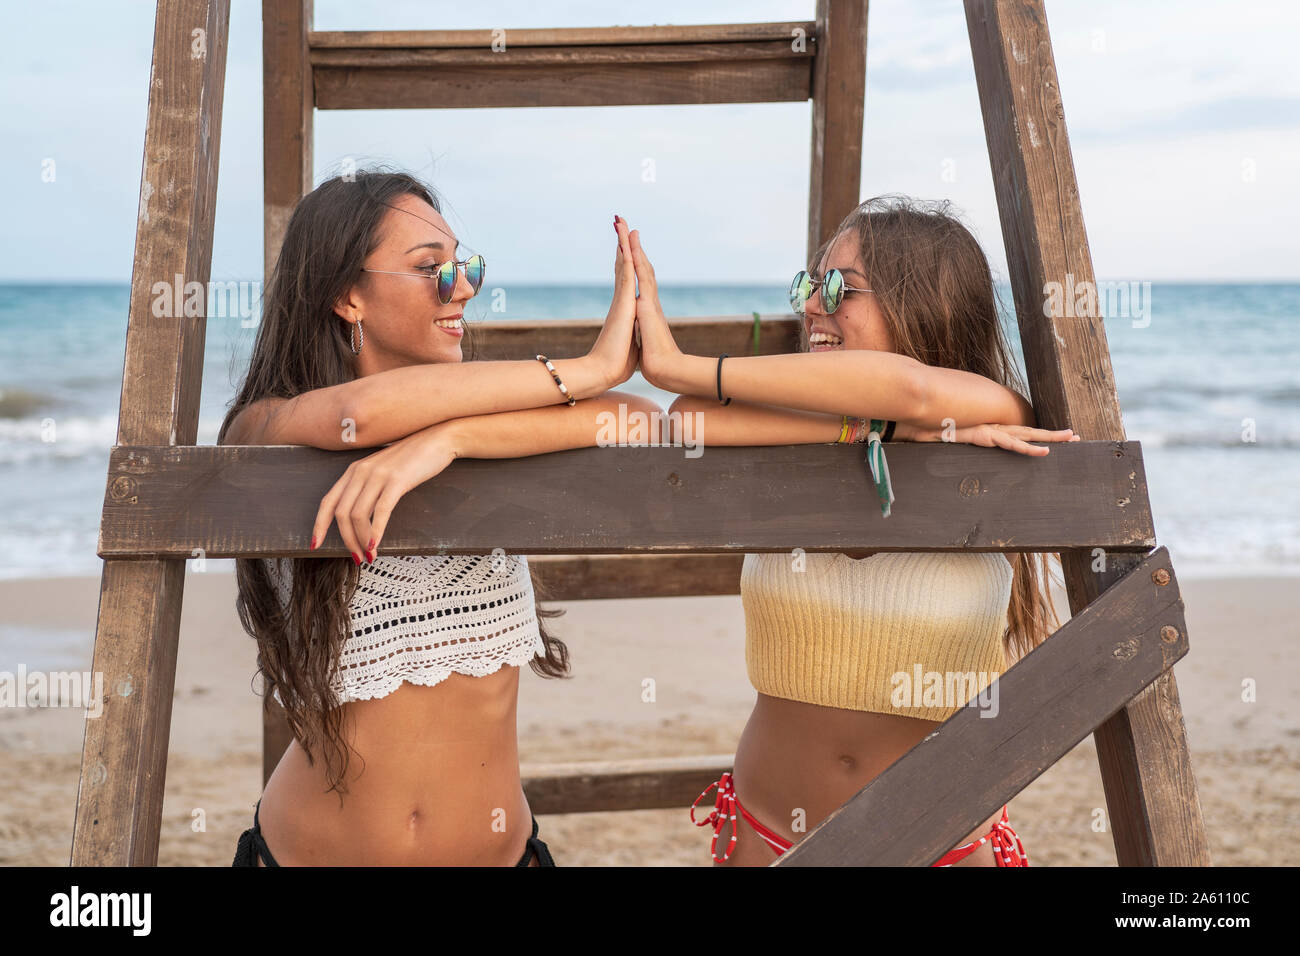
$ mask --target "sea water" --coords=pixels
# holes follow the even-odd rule
[[[1142,443],[1158,543],[1168,547],[1179,574],[1300,574],[1300,284],[1154,284],[1138,314],[1107,318],[1105,324],[1127,436]],[[0,578],[99,574],[102,562],[94,553],[110,448],[115,442],[129,296],[128,285],[0,285],[0,484],[7,492],[0,513]],[[198,441],[211,444],[246,365],[258,318],[246,303],[219,316],[209,307]],[[574,318],[603,316],[609,308],[609,286],[509,286],[507,296],[479,295],[465,311],[471,324],[503,318]],[[668,315],[790,314],[785,291],[781,286],[667,286],[660,291]],[[664,407],[672,397],[649,387],[638,375],[623,388],[658,399]],[[1014,317],[1003,315],[1017,359],[1021,354]],[[208,571],[230,570],[230,561],[208,561]],[[899,507],[905,506],[906,489],[897,489]]]

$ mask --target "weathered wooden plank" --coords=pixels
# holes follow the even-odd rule
[[[622,66],[653,63],[686,63],[713,64],[730,61],[773,60],[808,60],[808,55],[793,52],[791,38],[747,42],[577,46],[511,47],[498,52],[488,47],[314,48],[310,53],[311,66],[316,70],[345,68],[374,69],[464,68],[479,67],[507,70],[523,66],[540,67],[571,67],[615,64]]]
[[[813,70],[813,90],[808,239],[808,259],[842,220],[860,202],[860,188],[866,71],[868,0],[818,0],[816,25],[817,55]]]
[[[811,37],[815,26],[811,21],[784,22],[579,28],[447,30],[383,31],[313,31],[308,35],[312,49],[367,48],[490,48],[494,42],[505,45],[506,50],[516,47],[580,46],[738,42],[789,39],[800,30]]]
[[[887,455],[897,498],[890,519],[882,519],[861,447],[836,444],[698,448],[662,447],[583,448],[518,459],[454,461],[443,473],[411,491],[396,505],[380,550],[389,554],[416,554],[440,550],[490,554],[496,547],[523,554],[651,553],[874,549],[900,551],[1047,551],[1066,547],[1145,552],[1154,542],[1139,443],[1078,442],[1054,445],[1048,456],[1031,458],[999,449],[934,443],[890,443]],[[209,558],[277,554],[347,556],[335,527],[315,553],[307,550],[319,501],[351,461],[369,452],[334,452],[296,446],[194,446],[113,448],[99,547],[101,557],[189,556],[198,548]]]
[[[1112,587],[994,682],[983,697],[963,708],[826,819],[779,860],[779,865],[930,865],[1077,744],[1186,654],[1188,646],[1183,605],[1166,548],[1160,548],[1138,563],[1132,573]],[[1164,586],[1154,579],[1160,570],[1169,576]]]
[[[157,7],[118,434],[118,443],[191,443],[196,440],[205,330],[204,316],[154,315],[155,282],[180,283],[179,297],[191,281],[206,289],[210,272],[229,15],[229,0],[168,0]],[[104,566],[92,669],[103,674],[106,690],[101,717],[86,722],[70,863],[74,866],[154,865],[157,859],[185,564],[181,561],[108,561]]]
[[[729,754],[603,762],[522,765],[523,787],[533,814],[595,812],[643,809],[686,808],[712,783],[716,782],[723,772],[732,769],[733,756]]]
[[[263,5],[264,243],[264,278],[269,280],[291,215],[298,202],[313,187],[313,113],[314,97],[306,37],[313,19],[313,0],[284,0]]]
[[[714,554],[622,555],[539,555],[530,557],[529,563],[550,600],[558,601],[681,596],[730,595],[738,594],[743,555]]]
[[[264,226],[265,279],[268,283],[292,214],[302,196],[313,188],[314,90],[307,38],[314,18],[314,0],[287,0],[263,5]],[[263,783],[267,781],[293,737],[281,707],[271,698],[263,715]]]
[[[977,82],[1032,398],[1040,427],[1070,428],[1087,437],[1120,441],[1125,438],[1103,322],[1096,307],[1097,291],[1045,13],[1042,0],[965,0]],[[1209,865],[1210,856],[1174,678],[1170,673],[1155,690],[1142,695],[1096,733],[1096,741],[1120,865]],[[1060,554],[1071,608],[1077,613],[1135,565],[1131,557],[1108,555],[1104,572],[1093,572],[1094,557],[1086,552]]]
[[[567,65],[498,65],[396,68],[319,66],[313,70],[317,108],[325,109],[509,108],[528,107],[646,105],[803,101],[811,95],[811,56],[799,58],[669,63],[599,63]]]
[[[578,357],[589,353],[605,320],[593,319],[548,319],[492,320],[468,323],[464,345],[467,354],[477,360],[531,359],[540,351],[553,359]],[[675,340],[684,353],[703,355],[753,355],[753,316],[729,316],[672,318],[669,322]],[[782,354],[796,351],[800,340],[799,322],[793,315],[762,315],[760,321],[759,354]]]

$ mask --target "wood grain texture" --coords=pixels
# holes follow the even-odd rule
[[[1188,649],[1184,609],[1167,550],[1162,547],[1138,562],[1132,572],[992,683],[982,706],[965,706],[816,827],[774,865],[787,866],[848,865],[929,866],[1105,721],[1162,676]],[[1160,587],[1151,578],[1158,568],[1170,573],[1169,583]]]
[[[548,600],[561,601],[650,597],[724,595],[738,594],[743,555],[711,554],[621,555],[538,555],[530,557],[529,562],[541,587],[545,588]]]
[[[205,329],[204,316],[154,316],[154,283],[196,282],[206,289],[210,271],[229,14],[229,0],[165,0],[157,8],[118,435],[118,442],[164,445],[196,441]],[[105,690],[102,715],[86,723],[70,860],[72,866],[155,865],[157,859],[185,565],[183,561],[108,561],[104,564],[92,670],[103,675]]]
[[[515,459],[454,461],[444,472],[407,493],[395,507],[379,551],[384,554],[465,553],[580,554],[874,549],[893,551],[1053,551],[1064,547],[1146,552],[1154,543],[1139,443],[1079,442],[1055,445],[1048,456],[1031,458],[994,448],[936,443],[890,443],[886,454],[897,496],[890,519],[882,518],[861,446],[828,444],[763,447],[705,447],[697,458],[687,458],[687,449],[671,447],[591,447]],[[335,525],[315,552],[307,550],[319,502],[351,461],[366,452],[333,452],[294,446],[135,447],[113,449],[98,553],[105,557],[244,557],[272,555],[347,557]]]
[[[290,218],[298,202],[313,187],[313,163],[314,95],[308,54],[307,37],[313,18],[313,0],[280,0],[263,4],[264,275],[268,282]]]
[[[590,351],[603,325],[604,319],[494,320],[466,324],[467,333],[462,345],[475,360],[510,360],[531,359],[540,352],[553,359],[580,357]],[[753,349],[753,320],[751,315],[673,318],[668,320],[675,341],[685,354],[718,355],[784,354],[797,351],[800,339],[799,323],[794,315],[761,315],[758,352]]]
[[[840,222],[860,202],[860,177],[863,141],[868,0],[818,0],[816,25],[817,57],[813,68],[811,161],[807,251],[809,262],[819,245],[831,236]]]
[[[314,69],[317,108],[326,109],[505,108],[782,102],[807,100],[811,92],[811,56],[795,56],[773,59],[667,62],[579,62],[570,64],[391,67],[318,67]]]
[[[1103,320],[1098,316],[1064,308],[1064,295],[1096,288],[1045,12],[1041,0],[965,0],[977,82],[1033,405],[1041,428],[1070,428],[1089,439],[1125,439]],[[1097,731],[1096,741],[1120,865],[1209,865],[1210,856],[1174,678],[1169,673],[1158,692],[1145,693]],[[1133,559],[1114,555],[1103,573],[1093,573],[1090,554],[1060,554],[1071,609],[1077,614],[1107,587],[1134,567]]]
[[[729,754],[620,761],[525,765],[521,767],[524,789],[533,814],[595,812],[646,809],[682,808],[684,812],[708,786],[718,780],[723,772],[731,770],[734,758]],[[711,803],[702,800],[703,818],[713,808]]]
[[[360,31],[313,31],[308,35],[312,50],[360,48],[382,49],[401,48],[490,48],[495,41],[503,39],[507,51],[515,47],[573,47],[610,45],[744,42],[789,39],[797,29],[811,35],[815,26],[811,21],[782,22],[577,28],[505,29],[500,37],[491,29],[468,30]]]

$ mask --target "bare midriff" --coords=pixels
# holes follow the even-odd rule
[[[745,809],[763,824],[792,843],[798,841],[936,728],[940,722],[897,715],[832,708],[760,694],[736,749],[733,777],[737,797]],[[728,865],[768,865],[776,858],[774,851],[739,817],[739,838]],[[985,844],[955,865],[994,865],[991,845]],[[958,845],[986,836],[1002,814],[1000,809]],[[717,847],[721,856],[731,829],[728,825]]]
[[[279,865],[514,865],[522,855],[531,830],[531,815],[519,776],[516,720],[519,668],[507,665],[487,677],[453,674],[433,687],[404,683],[387,697],[345,703],[345,731],[352,745],[342,805],[337,792],[329,792],[324,762],[319,755],[312,765],[298,741],[292,741],[269,780],[260,804],[259,820],[265,840]]]

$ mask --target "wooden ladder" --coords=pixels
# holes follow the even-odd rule
[[[1048,282],[1095,282],[1042,0],[965,0],[966,15],[1032,400],[1041,427],[1071,427],[1089,438],[1033,459],[975,446],[891,444],[890,469],[904,495],[888,521],[863,506],[864,466],[851,445],[718,448],[687,462],[675,448],[589,448],[502,462],[461,460],[402,499],[386,532],[386,553],[524,553],[559,600],[736,593],[745,551],[848,550],[1060,552],[1073,617],[998,680],[998,720],[965,707],[816,828],[774,865],[930,864],[1092,732],[1120,865],[1209,865],[1210,859],[1172,665],[1188,651],[1183,606],[1167,550],[1156,547],[1140,444],[1125,439],[1102,318],[1043,313]],[[157,860],[185,563],[188,557],[346,556],[336,531],[313,553],[306,542],[319,500],[349,461],[364,454],[297,447],[195,446],[206,318],[153,316],[151,285],[178,275],[206,286],[210,275],[229,0],[159,0],[118,436],[111,455],[98,549],[104,565],[93,666],[108,687],[102,717],[87,721],[71,858],[72,865],[154,865]],[[293,207],[312,186],[312,125],[314,109],[563,106],[798,101],[813,102],[808,248],[815,249],[859,199],[867,18],[866,0],[819,0],[813,22],[508,31],[498,53],[493,31],[313,32],[311,0],[264,4],[265,239],[268,275]],[[535,814],[686,806],[731,763],[730,754],[703,757],[525,767],[525,790]],[[749,317],[673,319],[682,350],[698,354],[791,352],[798,332],[794,317],[766,316],[754,346]],[[589,350],[600,321],[511,321],[481,326],[485,358],[573,357]],[[270,701],[264,723],[264,780],[289,741],[281,710]],[[622,502],[643,500],[642,518],[630,529]],[[723,476],[731,485],[726,503],[710,496]]]

